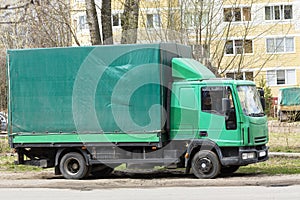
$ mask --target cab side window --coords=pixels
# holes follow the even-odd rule
[[[222,87],[202,87],[201,90],[201,110],[204,112],[208,112],[222,115],[222,98],[223,94],[222,91]]]
[[[230,87],[227,91],[227,97],[230,101],[230,111],[229,109],[228,113],[225,113],[227,117],[226,118],[226,129],[229,130],[233,130],[237,129],[236,114],[234,103],[234,101],[231,90],[230,91]]]
[[[202,111],[210,111],[212,108],[212,104],[211,97],[209,92],[202,92],[201,95],[202,102],[201,105]]]
[[[225,119],[226,127],[227,130],[235,130],[237,127],[236,118],[236,114],[234,100],[230,87],[226,86],[210,86],[206,87],[202,87],[201,90],[201,111],[219,115],[225,115]],[[225,114],[222,108],[222,101],[223,97],[230,100],[230,110],[226,111],[226,113]]]

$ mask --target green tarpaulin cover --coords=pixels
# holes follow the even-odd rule
[[[284,88],[280,89],[280,105],[284,105],[288,106],[293,105],[300,105],[300,87],[293,87],[291,88]]]
[[[111,133],[116,132],[152,132],[164,129],[166,116],[165,112],[166,102],[166,88],[172,77],[169,67],[173,57],[191,57],[191,51],[189,47],[175,44],[148,44],[146,45],[123,45],[61,48],[14,50],[8,50],[8,74],[10,126],[11,133],[24,132],[47,132],[51,133],[64,132],[92,133],[107,132]]]

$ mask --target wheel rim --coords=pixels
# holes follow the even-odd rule
[[[205,174],[209,174],[211,171],[213,167],[213,165],[210,159],[206,158],[200,158],[197,163],[198,167],[200,173]]]
[[[80,170],[80,164],[79,160],[78,160],[74,158],[70,158],[68,159],[67,159],[64,165],[64,168],[67,173],[71,175],[73,175],[77,174]]]

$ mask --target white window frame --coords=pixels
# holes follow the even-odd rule
[[[227,23],[231,22],[235,23],[242,22],[247,22],[252,20],[251,11],[251,7],[247,6],[243,6],[245,7],[234,7],[236,8],[230,7],[224,7],[223,10],[223,22],[227,22]],[[226,20],[225,15],[225,9],[229,9],[231,13],[232,19],[233,20]],[[250,9],[250,20],[246,20],[245,18],[246,18],[244,11],[244,9]],[[240,18],[241,18],[240,20],[236,20],[235,14],[235,10],[237,9],[240,9]]]
[[[274,54],[291,53],[295,53],[295,37],[290,36],[292,37],[286,36],[288,37],[270,37],[266,38],[266,53],[269,54]],[[292,45],[293,50],[288,50],[287,39],[288,39],[293,42]],[[280,40],[282,40],[282,44],[283,50],[280,50],[278,47]],[[268,45],[272,45],[270,42],[272,41],[273,40],[273,47]]]
[[[117,28],[122,26],[122,14],[124,13],[112,13],[112,17],[111,18],[112,22],[112,26],[113,28]],[[114,16],[117,16],[118,18],[118,25],[115,26],[114,23]]]
[[[279,5],[275,5],[265,6],[264,13],[264,20],[267,21],[271,21],[288,20],[292,20],[294,18],[293,5],[289,4],[283,4]],[[285,19],[285,7],[287,6],[291,6],[291,18]],[[275,8],[276,8],[279,7],[279,19],[275,19],[276,15],[275,12]],[[266,8],[270,8],[270,19],[267,19],[267,17]]]
[[[159,13],[147,13],[146,16],[146,27],[150,29],[156,28],[160,28],[161,26],[161,17]],[[149,26],[148,16],[151,16],[152,14],[152,25]]]
[[[266,73],[266,81],[268,86],[280,86],[291,85],[295,85],[296,83],[296,69],[278,69],[274,70],[267,70]],[[278,84],[278,72],[281,72],[279,71],[284,71],[284,84]],[[292,77],[292,81],[291,79]]]
[[[82,15],[78,15],[77,26],[77,32],[84,32],[89,30],[89,28],[87,22],[87,16],[84,14],[80,14]],[[83,23],[82,24],[82,19],[83,21],[84,22],[85,20],[85,23]]]
[[[230,41],[232,42],[233,46],[233,52],[232,54],[228,53],[225,52],[227,52],[227,48],[225,46],[225,50],[224,54],[229,56],[234,55],[243,55],[247,54],[245,55],[253,54],[253,50],[254,50],[253,46],[254,44],[252,39],[248,39],[244,40],[240,39],[233,39],[231,40],[227,40],[226,43]],[[251,46],[252,52],[250,53],[245,53],[245,42],[243,41],[251,41],[252,47]],[[242,41],[242,46],[236,46],[238,45],[237,43],[239,42]],[[238,49],[241,49],[242,51],[242,53],[238,53]]]
[[[253,82],[254,76],[254,72],[252,71],[243,71],[239,73],[241,74],[243,79],[240,80],[252,80]],[[227,75],[231,74],[233,75],[233,79],[237,80],[238,77],[236,76],[238,75],[237,72],[227,72],[225,75],[226,78],[231,78],[231,77]],[[252,73],[252,77],[251,79],[247,79],[247,73]]]

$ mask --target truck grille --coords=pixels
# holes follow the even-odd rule
[[[255,143],[265,143],[267,141],[267,137],[265,136],[261,136],[259,137],[255,137]]]

